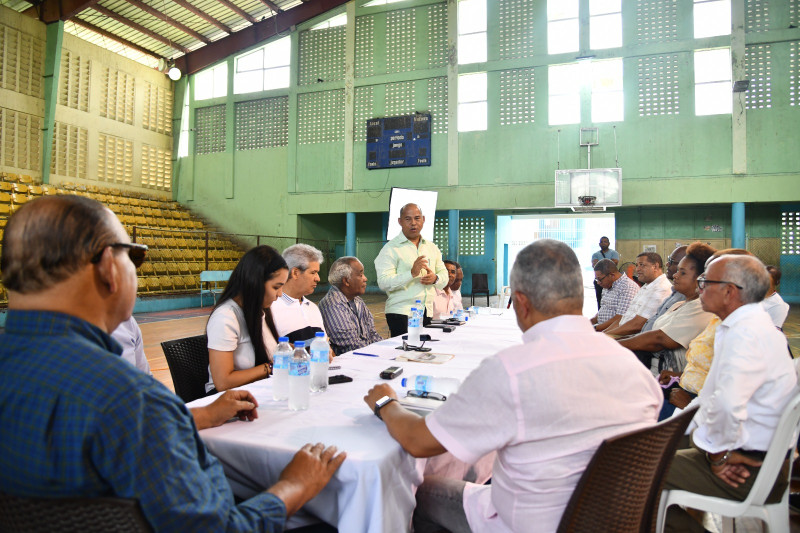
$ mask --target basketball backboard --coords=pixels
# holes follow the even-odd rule
[[[607,206],[621,206],[621,168],[617,168],[577,169],[555,170],[555,207],[570,207],[574,211],[604,211]]]

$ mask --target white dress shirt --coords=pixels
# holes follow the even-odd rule
[[[787,317],[790,309],[790,307],[777,292],[766,298],[761,302],[764,309],[770,316],[775,326],[781,329]]]
[[[470,464],[492,451],[497,451],[490,485],[467,484],[463,497],[464,509],[473,532],[555,531],[565,507],[583,471],[601,442],[608,437],[654,424],[661,406],[664,394],[654,378],[633,354],[602,333],[596,333],[587,318],[567,314],[536,324],[523,334],[523,344],[506,349],[486,359],[466,379],[457,393],[424,420],[435,439],[457,458]]]
[[[634,297],[630,305],[621,318],[619,324],[624,324],[638,315],[644,319],[648,319],[655,315],[663,301],[670,296],[672,286],[665,273],[661,275],[651,282],[643,285]]]
[[[322,316],[317,305],[304,297],[300,300],[293,298],[284,292],[270,307],[275,325],[279,336],[286,336],[295,331],[308,327],[315,327],[320,329],[325,332],[324,324]]]
[[[743,305],[724,319],[717,328],[714,343],[714,357],[704,385],[699,395],[690,405],[700,404],[700,408],[689,427],[690,431],[694,429],[693,440],[698,447],[711,453],[737,449],[767,451],[783,409],[793,395],[798,393],[797,378],[788,350],[785,336],[775,328],[769,316],[759,303]]]

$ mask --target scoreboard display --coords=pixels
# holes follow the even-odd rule
[[[425,166],[431,166],[431,114],[415,114],[403,116],[367,119],[366,150],[367,159],[366,163],[367,169],[374,169]]]

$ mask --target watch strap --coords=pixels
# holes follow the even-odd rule
[[[394,398],[390,398],[384,403],[380,404],[376,402],[375,406],[374,407],[374,412],[375,416],[379,418],[381,420],[383,420],[381,415],[380,412],[382,408],[393,402],[397,400]]]

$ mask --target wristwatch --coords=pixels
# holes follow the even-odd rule
[[[396,401],[396,399],[389,396],[385,396],[376,401],[374,408],[374,413],[378,418],[382,420],[382,418],[380,414],[380,410],[391,402]]]

